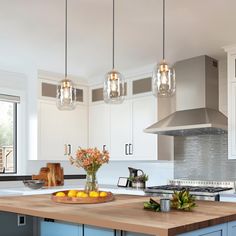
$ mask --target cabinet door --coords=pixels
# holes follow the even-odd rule
[[[110,120],[109,105],[105,104],[94,104],[96,105],[91,105],[89,109],[89,146],[92,147],[96,147],[102,151],[104,144],[106,149],[109,151],[110,145]]]
[[[63,236],[67,235],[72,236],[82,236],[82,226],[74,224],[67,223],[61,222],[49,222],[41,221],[40,224],[40,236]]]
[[[110,131],[111,145],[110,152],[111,156],[111,160],[129,160],[131,159],[131,155],[129,155],[128,150],[128,145],[133,143],[132,142],[131,134],[132,122],[132,108],[131,103],[128,99],[121,104],[110,105]]]
[[[221,224],[219,225],[218,225],[197,230],[182,234],[177,235],[179,236],[235,236],[227,233],[227,228],[228,224]]]
[[[32,236],[33,234],[33,217],[27,216],[26,217],[25,225],[18,226],[18,215],[14,213],[2,212],[0,212],[0,225],[1,231],[0,235],[3,236],[12,236],[16,235],[19,236]]]
[[[228,53],[227,64],[228,62],[228,82],[236,82],[236,54],[234,53],[230,54],[232,53]]]
[[[94,235],[99,236],[115,236],[115,231],[111,229],[102,228],[96,227],[85,225],[84,226],[84,235],[82,236],[96,236]]]
[[[39,152],[38,159],[47,160],[65,160],[64,151],[64,144],[70,144],[72,149],[72,154],[73,156],[78,146],[87,147],[87,112],[86,107],[78,105],[75,110],[69,111],[62,111],[58,110],[54,102],[40,101],[39,106]]]
[[[236,159],[236,83],[230,83],[228,84],[229,88],[228,107],[228,159]]]
[[[157,104],[156,99],[152,96],[145,96],[147,97],[136,98],[138,99],[133,99],[132,104],[132,133],[133,147],[133,151],[134,159],[137,160],[157,160],[157,135],[149,134],[145,133],[143,130],[152,124],[157,121]]]
[[[228,225],[228,236],[235,236],[236,234],[236,221],[232,221],[234,222],[229,222]]]

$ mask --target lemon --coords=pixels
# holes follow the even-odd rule
[[[76,197],[77,193],[77,191],[75,190],[70,190],[67,195],[69,197]]]
[[[100,192],[99,196],[102,197],[106,197],[107,196],[107,192]]]
[[[58,197],[65,197],[65,193],[63,192],[57,192],[56,195]]]
[[[80,196],[83,198],[87,198],[89,195],[87,193],[83,192],[84,193]]]
[[[89,197],[95,197],[93,198],[99,197],[99,193],[95,191],[91,191],[89,194]]]
[[[80,191],[79,191],[76,196],[77,197],[82,197],[85,193],[86,192]]]

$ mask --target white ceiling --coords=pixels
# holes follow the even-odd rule
[[[64,0],[0,0],[0,68],[12,68],[19,71],[26,71],[32,66],[38,69],[60,73],[64,73]],[[236,43],[236,16],[235,12],[236,6],[236,0],[166,0],[166,14],[167,18],[166,27],[166,57],[169,62],[173,63],[178,60],[203,54],[207,54],[216,58],[224,56],[223,46]],[[85,78],[90,78],[96,75],[102,75],[111,69],[112,0],[68,0],[69,50],[68,69],[70,74]],[[116,66],[120,71],[133,69],[160,61],[162,49],[162,0],[116,0]]]

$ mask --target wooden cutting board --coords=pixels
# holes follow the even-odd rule
[[[47,166],[41,168],[39,174],[37,175],[32,175],[32,179],[35,180],[37,179],[42,180],[45,182],[44,186],[60,186],[64,185],[64,173],[63,169],[60,164],[61,163],[47,163]]]

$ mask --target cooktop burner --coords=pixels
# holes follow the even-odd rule
[[[181,186],[175,185],[164,185],[160,186],[157,186],[149,187],[146,189],[155,190],[163,190],[180,191],[186,189],[187,189],[191,192],[202,192],[215,193],[223,191],[231,190],[233,188],[227,187],[221,187],[203,186],[191,186],[185,185]]]

